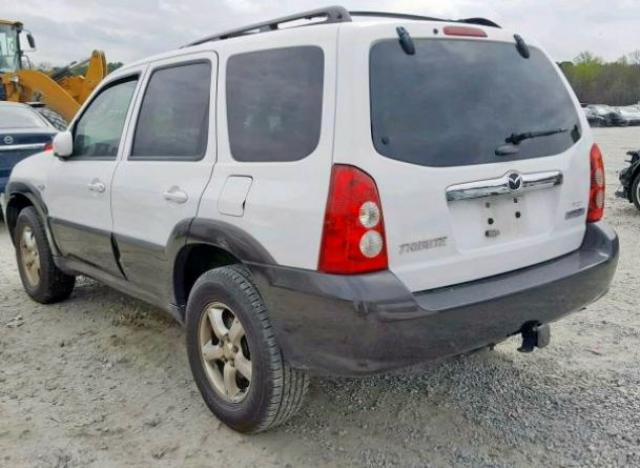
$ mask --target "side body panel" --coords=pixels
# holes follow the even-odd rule
[[[301,35],[294,29],[281,31],[276,34],[268,34],[269,40],[262,40],[260,36],[233,39],[219,51],[219,103],[217,111],[218,131],[218,160],[213,172],[213,176],[204,193],[198,215],[198,219],[209,219],[221,221],[248,233],[269,253],[275,263],[316,270],[332,161],[335,104],[336,60],[336,44],[338,29],[334,26],[314,26]],[[309,156],[295,162],[240,162],[234,159],[231,153],[227,123],[226,76],[228,59],[235,54],[296,46],[321,46],[324,56],[324,83],[320,137],[317,147]],[[236,191],[241,189],[247,191],[243,208]],[[234,182],[230,191],[229,180]]]
[[[211,74],[207,149],[200,160],[180,160],[176,158],[130,159],[136,127],[144,92],[139,94],[124,145],[125,149],[123,157],[114,177],[112,202],[113,232],[119,255],[120,264],[127,279],[136,286],[165,297],[170,301],[171,275],[176,247],[173,240],[179,238],[183,246],[186,239],[183,234],[196,214],[203,191],[210,178],[216,159],[216,127],[215,123],[217,58],[214,52],[183,53],[171,58],[150,63],[142,91],[146,89],[154,71],[187,63],[206,62],[211,64]]]

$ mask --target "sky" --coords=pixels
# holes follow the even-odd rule
[[[607,60],[613,60],[640,48],[640,9],[637,0],[488,0],[482,1],[460,0],[298,0],[265,1],[253,0],[0,0],[0,18],[21,20],[36,38],[37,50],[29,55],[33,62],[60,65],[88,57],[92,49],[103,49],[109,62],[130,62],[157,53],[176,48],[195,39],[223,30],[263,20],[336,3],[352,10],[371,10],[403,12],[450,18],[460,18],[481,16],[492,19],[506,28],[535,39],[558,61],[571,60],[586,49]]]

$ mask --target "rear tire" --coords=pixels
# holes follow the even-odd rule
[[[640,210],[640,173],[638,173],[635,177],[631,186],[631,191],[630,196],[631,200],[634,204],[637,209]]]
[[[54,303],[67,299],[72,293],[75,283],[75,277],[67,275],[56,267],[41,218],[33,207],[27,207],[21,211],[18,217],[14,233],[18,269],[24,289],[31,298],[37,302],[44,304]]]
[[[186,335],[188,356],[193,376],[205,402],[217,418],[236,431],[246,433],[255,433],[267,430],[286,421],[300,409],[309,384],[309,378],[306,372],[291,368],[284,360],[268,316],[268,312],[252,280],[249,271],[241,265],[231,265],[208,271],[198,279],[189,296],[186,317]]]

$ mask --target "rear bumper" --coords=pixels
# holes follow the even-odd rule
[[[260,265],[252,266],[258,286],[269,308],[277,338],[286,358],[293,366],[321,373],[348,375],[370,374],[463,353],[495,343],[521,331],[524,325],[532,322],[543,324],[554,321],[593,302],[606,293],[616,270],[619,248],[617,236],[606,224],[588,225],[582,247],[568,255],[527,268],[481,280],[449,287],[411,294],[394,274],[388,271],[360,276],[336,276],[311,271]]]

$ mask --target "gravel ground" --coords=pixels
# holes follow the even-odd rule
[[[81,281],[70,301],[47,307],[32,303],[22,291],[6,229],[0,224],[0,466],[224,466],[489,466],[640,466],[640,372],[638,366],[640,343],[640,319],[638,315],[640,214],[628,203],[612,198],[617,183],[616,170],[623,166],[625,150],[640,147],[640,129],[597,129],[596,137],[606,155],[608,183],[608,220],[619,231],[622,253],[619,270],[610,293],[601,301],[553,326],[551,346],[527,356],[516,353],[517,339],[508,340],[495,349],[419,369],[418,373],[382,376],[357,380],[313,378],[308,401],[302,412],[284,427],[253,437],[239,435],[222,426],[206,409],[191,378],[185,352],[183,330],[161,312],[88,280]]]

